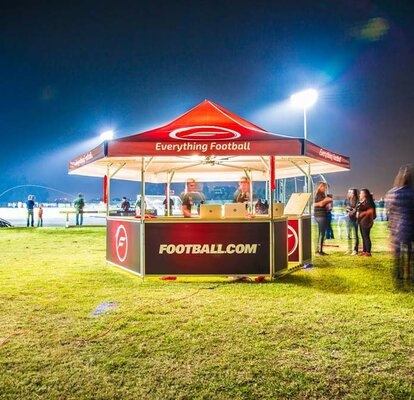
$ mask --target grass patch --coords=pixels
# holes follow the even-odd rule
[[[414,302],[412,289],[396,290],[393,285],[391,260],[387,252],[387,235],[384,223],[376,223],[373,235],[373,258],[345,256],[346,241],[327,241],[340,245],[327,249],[331,256],[315,259],[315,268],[299,271],[269,284],[243,283],[229,284],[223,280],[180,278],[175,282],[163,282],[157,279],[141,279],[105,263],[105,228],[51,228],[35,229],[17,228],[0,230],[0,344],[0,388],[0,399],[42,398],[57,399],[279,399],[294,398],[406,399],[414,397]],[[99,316],[93,316],[94,308],[106,301],[116,302],[117,307]],[[112,327],[111,331],[96,341],[72,341],[100,335]]]

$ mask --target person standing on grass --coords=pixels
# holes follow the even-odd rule
[[[83,211],[85,204],[84,200],[83,195],[84,194],[80,193],[78,194],[78,198],[74,200],[74,205],[76,213],[76,225],[83,225]]]
[[[41,202],[38,207],[38,211],[37,216],[38,214],[38,219],[37,226],[39,227],[43,227],[43,205]]]
[[[29,195],[28,198],[27,202],[26,200],[27,216],[27,227],[31,226],[32,228],[34,225],[34,210],[35,204],[34,199],[34,195]]]
[[[357,218],[362,238],[363,244],[363,250],[361,254],[363,256],[371,256],[371,245],[370,232],[375,220],[376,216],[376,209],[374,200],[372,195],[370,191],[366,188],[360,190],[360,200],[357,206]]]
[[[397,280],[404,278],[404,267],[407,267],[411,280],[414,281],[412,241],[414,241],[414,172],[412,166],[408,165],[400,168],[394,182],[394,186],[387,194],[385,199],[388,212],[388,227],[390,234],[391,244],[391,248],[394,258],[394,267]]]
[[[314,199],[314,216],[316,221],[318,225],[318,236],[316,246],[316,250],[315,255],[328,255],[323,251],[323,247],[327,226],[327,206],[332,203],[333,199],[327,196],[327,182],[319,182],[317,188]]]
[[[333,212],[333,200],[332,202],[327,204],[326,209],[327,207],[327,224],[326,235],[326,239],[334,239],[334,233],[332,227],[332,223],[333,215],[332,210]],[[332,194],[328,194],[327,197],[333,198]]]
[[[356,215],[357,214],[358,194],[358,190],[355,188],[349,188],[348,191],[347,196],[344,203],[347,220],[347,227],[348,249],[348,253],[354,255],[358,254],[359,239],[358,230],[358,223]],[[355,238],[355,243],[352,249],[352,236],[356,237]]]

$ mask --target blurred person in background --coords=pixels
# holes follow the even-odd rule
[[[130,203],[128,199],[124,195],[120,208],[121,208],[121,212],[123,216],[128,216],[129,214],[130,207]]]
[[[172,216],[173,215],[174,201],[171,197],[172,194],[174,194],[174,190],[170,190],[170,194],[169,198],[167,199],[168,191],[168,187],[169,186],[165,185],[165,198],[163,201],[164,211],[164,215],[168,215]],[[167,200],[170,200],[169,201],[169,214],[168,211]]]
[[[27,201],[26,200],[27,218],[27,227],[31,226],[32,228],[34,225],[34,208],[35,206],[34,197],[35,199],[34,195],[29,195]]]
[[[374,223],[376,216],[376,209],[374,200],[372,195],[370,191],[366,188],[360,190],[360,200],[357,206],[357,219],[360,230],[363,243],[363,250],[361,254],[363,256],[371,256],[371,249],[372,245],[370,236],[370,232]]]
[[[332,202],[327,204],[326,206],[327,212],[327,224],[326,235],[326,239],[334,239],[334,233],[332,228],[333,210],[333,200]],[[327,194],[327,197],[333,199],[333,195],[331,194]]]
[[[76,225],[83,225],[83,209],[85,205],[84,198],[82,193],[79,193],[77,198],[74,201],[74,206],[76,213]]]
[[[348,250],[348,254],[357,255],[358,253],[359,240],[358,229],[357,213],[358,197],[359,197],[357,188],[349,188],[348,191],[347,196],[344,203],[346,216],[347,220],[347,228]],[[352,246],[352,236],[354,236],[354,246]]]
[[[38,210],[37,214],[38,218],[37,226],[39,227],[43,227],[43,205],[41,202],[38,206]]]
[[[332,203],[333,199],[327,196],[327,182],[319,182],[316,191],[314,199],[314,216],[316,221],[318,225],[318,235],[316,245],[316,250],[315,255],[328,255],[323,251],[323,247],[327,226],[327,205]]]
[[[411,165],[401,167],[394,181],[394,186],[387,194],[385,199],[388,212],[388,228],[390,233],[391,245],[391,250],[394,256],[395,274],[397,279],[404,279],[404,268],[410,277],[412,282],[414,282],[413,260],[412,253],[412,243],[414,240],[414,171]]]

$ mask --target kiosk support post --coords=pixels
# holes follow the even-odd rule
[[[170,188],[172,180],[174,176],[175,172],[174,170],[172,171],[168,170],[167,173],[167,191],[166,196],[167,216],[171,216],[170,201],[171,203],[170,196]]]
[[[141,220],[140,222],[141,226],[140,235],[141,233],[140,248],[140,268],[141,276],[145,276],[145,228],[144,222],[145,218],[145,157],[142,157],[141,160],[142,164],[141,173],[141,207],[140,212]]]
[[[308,192],[311,193],[311,197],[310,197],[308,205],[309,215],[311,215],[312,209],[313,200],[312,195],[312,186],[311,169],[309,162],[308,164],[307,178],[308,182]]]
[[[250,211],[253,215],[254,214],[253,195],[253,188],[252,175],[251,170],[244,169],[244,172],[246,176],[249,180],[249,201],[248,206],[250,207]]]
[[[111,178],[110,173],[110,165],[107,165],[107,178],[106,193],[106,197],[107,201],[106,206],[106,214],[107,218],[109,216],[110,198],[110,182]]]
[[[167,214],[165,215],[170,216],[170,171],[167,171],[167,175],[166,192],[166,213],[164,210],[164,214]]]
[[[275,182],[275,163],[274,156],[270,156],[269,159],[269,204],[270,226],[270,273],[272,278],[275,274],[274,249],[274,227],[273,216],[274,218],[273,209],[274,194]]]

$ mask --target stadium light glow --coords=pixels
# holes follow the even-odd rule
[[[318,98],[318,91],[314,89],[309,89],[293,94],[290,98],[291,102],[294,106],[302,108],[304,113],[304,138],[307,139],[307,117],[306,113],[308,108],[309,108],[315,104]]]
[[[108,140],[112,140],[114,135],[114,132],[112,130],[109,130],[102,132],[100,136],[101,140],[105,141]]]

